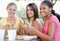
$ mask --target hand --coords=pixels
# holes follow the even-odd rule
[[[23,28],[24,28],[24,24],[22,23],[20,23],[20,27]]]
[[[24,29],[28,26],[23,23],[21,21],[20,24],[19,24],[22,29]]]
[[[2,27],[5,29],[10,29],[12,27],[8,24],[7,24]]]

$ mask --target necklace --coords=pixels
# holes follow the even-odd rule
[[[14,26],[16,22],[16,18],[12,18],[11,20],[11,18],[7,18],[7,22],[11,24],[11,26]]]

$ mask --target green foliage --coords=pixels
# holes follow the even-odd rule
[[[0,17],[0,21],[2,18],[3,17]]]
[[[17,16],[20,18],[26,18],[26,12],[25,8],[22,7],[21,10],[17,11]]]
[[[15,0],[18,1],[20,0]]]
[[[39,18],[42,23],[43,23],[43,17],[39,12]]]

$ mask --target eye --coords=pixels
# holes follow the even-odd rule
[[[47,9],[45,7],[42,9]]]
[[[33,11],[33,9],[29,9],[32,11]]]
[[[45,8],[40,8],[40,10],[45,10],[47,8],[43,7]]]
[[[25,11],[30,11],[28,9]]]
[[[16,9],[12,10],[15,11],[16,11]]]
[[[8,9],[11,10],[13,9]]]

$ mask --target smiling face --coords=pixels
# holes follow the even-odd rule
[[[33,9],[31,7],[27,6],[26,10],[27,9],[26,11],[29,18],[33,17],[34,15]]]
[[[15,5],[9,5],[7,9],[8,15],[9,17],[13,17],[15,14],[16,13],[16,9],[17,9]]]
[[[40,13],[41,13],[43,17],[45,17],[51,13],[51,8],[44,3],[41,3],[40,9]]]
[[[36,20],[34,19],[39,18],[38,13],[38,9],[36,4],[35,3],[31,3],[27,5],[26,8],[26,12],[27,18],[30,22],[30,19]]]

